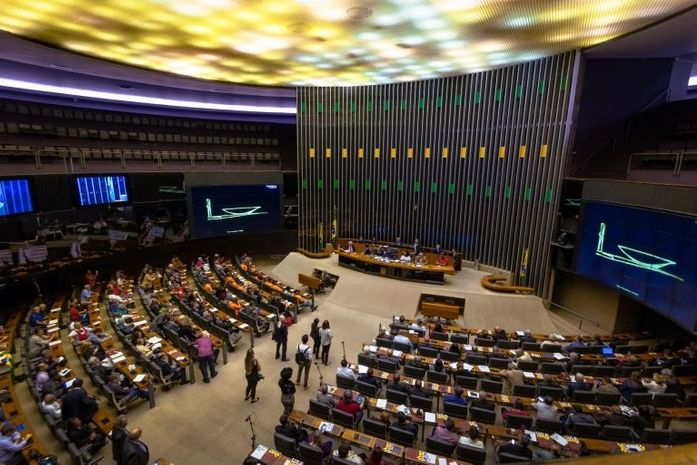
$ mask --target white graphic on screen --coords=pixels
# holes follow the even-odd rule
[[[663,268],[677,264],[677,262],[670,259],[659,256],[623,245],[618,244],[617,248],[621,251],[623,255],[612,254],[603,250],[606,227],[605,223],[601,222],[598,236],[598,240],[595,254],[600,257],[612,261],[647,270],[653,272],[668,276],[680,281],[684,281],[684,279],[666,271]]]
[[[216,221],[232,219],[257,215],[264,215],[269,213],[265,211],[259,211],[263,206],[252,206],[230,207],[219,208],[226,214],[213,215],[212,211],[213,209],[211,199],[207,198],[206,199],[207,221]]]

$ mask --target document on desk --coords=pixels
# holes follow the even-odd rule
[[[554,353],[553,356],[556,360],[561,360],[565,359],[564,355],[560,353]]]
[[[464,350],[467,351],[472,351],[473,349],[473,347],[471,345],[467,344],[465,345],[463,345]]]
[[[147,324],[147,321],[143,320],[139,320],[141,321],[134,322],[133,325],[135,327],[139,327],[139,326]]]
[[[429,453],[425,453],[423,456],[423,460],[428,463],[432,465],[435,465],[436,463],[437,456],[435,454]]]
[[[252,452],[251,456],[257,460],[261,460],[268,450],[268,447],[267,447],[263,445],[258,445],[256,449]]]
[[[528,436],[529,437],[531,442],[537,442],[537,437],[535,432],[524,430],[524,434]]]
[[[425,412],[425,416],[424,419],[426,423],[436,424],[436,417],[435,413],[431,412]]]
[[[156,336],[153,336],[146,341],[151,344],[155,344],[159,343],[162,339]]]
[[[490,370],[488,366],[486,365],[478,365],[478,368],[480,372],[485,373],[490,373]]]
[[[442,457],[439,457],[438,460],[438,465],[447,465],[447,459]]]
[[[372,353],[378,352],[377,351],[377,346],[373,345],[369,345],[371,346],[368,346],[368,350]]]
[[[403,352],[395,349],[394,351],[393,349],[392,355],[395,357],[401,357],[403,354]]]
[[[467,363],[463,363],[463,368],[465,371],[469,371],[471,372],[473,368],[473,366]]]
[[[383,410],[386,409],[387,405],[387,400],[385,399],[377,399],[376,406],[376,408]]]
[[[358,365],[358,370],[359,374],[366,374],[368,370],[368,367],[363,365]]]
[[[568,444],[568,440],[564,437],[558,434],[559,433],[555,433],[551,435],[552,439],[563,447],[567,446]]]
[[[525,371],[523,373],[525,378],[535,378],[535,374],[533,372]]]
[[[245,329],[249,327],[249,325],[245,323],[242,324],[238,327],[241,329]]]
[[[324,433],[327,432],[331,433],[333,431],[334,425],[335,424],[323,421],[322,421],[319,426],[319,431]]]
[[[54,341],[50,341],[48,345],[52,347],[58,345],[59,345],[63,342],[61,340],[58,340]]]
[[[146,376],[143,374],[139,374],[134,378],[134,382],[137,383],[139,383],[143,381],[143,379],[144,381]]]

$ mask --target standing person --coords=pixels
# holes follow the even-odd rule
[[[311,326],[310,336],[313,340],[313,346],[312,351],[315,358],[320,358],[321,337],[320,334],[320,318],[315,318]]]
[[[245,393],[245,400],[252,399],[251,403],[256,403],[259,399],[256,395],[256,387],[259,380],[262,379],[260,365],[258,361],[254,356],[254,348],[249,348],[246,354],[245,361],[245,374],[247,382]]]
[[[296,391],[295,385],[291,380],[293,372],[293,368],[286,367],[281,370],[278,384],[281,391],[281,401],[284,407],[284,414],[289,416],[294,408],[295,399],[294,395]]]
[[[118,464],[121,455],[123,444],[127,437],[129,433],[126,427],[127,425],[127,418],[125,414],[118,415],[118,417],[115,425],[111,432],[110,436],[112,443],[112,452],[113,458]]]
[[[196,333],[197,338],[193,343],[196,348],[197,346],[197,355],[204,383],[209,383],[210,381],[208,372],[210,367],[210,377],[212,378],[216,377],[218,373],[215,369],[215,364],[213,354],[213,343],[210,337],[201,332]]]
[[[287,354],[288,328],[282,321],[278,321],[276,325],[274,330],[273,337],[276,343],[276,354],[275,358],[277,359],[281,358],[282,362],[288,361]]]
[[[140,439],[142,432],[142,428],[134,428],[125,440],[123,444],[119,464],[124,465],[149,465],[149,449]]]
[[[329,365],[328,357],[330,346],[331,346],[332,336],[328,320],[325,320],[322,324],[322,326],[319,332],[322,349],[321,359],[323,364],[326,366]]]
[[[304,381],[303,383],[304,389],[308,389],[308,378],[313,354],[308,344],[309,338],[308,334],[304,334],[301,339],[302,342],[296,348],[295,360],[298,365],[298,371],[295,384],[299,386],[302,373],[304,372]]]

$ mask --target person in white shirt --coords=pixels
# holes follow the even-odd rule
[[[342,442],[342,444],[334,451],[332,455],[354,463],[360,465],[363,463],[363,459],[355,453],[347,442]]]
[[[546,396],[542,402],[534,401],[530,404],[532,409],[536,410],[538,419],[549,420],[556,420],[557,408],[554,404],[553,398],[550,396]]]
[[[49,414],[53,419],[57,421],[61,421],[61,404],[54,394],[49,393],[45,395],[43,400],[40,404],[40,410],[45,413]]]
[[[423,320],[419,318],[415,322],[410,325],[409,324],[409,329],[423,331],[425,334],[426,330],[425,324],[424,326],[423,324]]]
[[[411,257],[408,252],[404,252],[400,257],[400,261],[403,262],[411,262]]]
[[[398,332],[393,332],[393,340],[394,342],[398,342],[403,344],[407,344],[412,348],[413,348],[412,344],[409,338],[406,336],[402,334],[396,333]]]
[[[647,389],[647,392],[653,395],[658,394],[662,394],[666,392],[667,386],[665,378],[662,374],[658,373],[654,373],[653,379],[649,382],[642,381],[642,385]]]
[[[328,320],[324,320],[319,331],[322,352],[321,353],[321,359],[322,363],[326,366],[330,364],[328,360],[328,356],[333,336],[332,337],[330,326]]]
[[[304,389],[308,389],[308,379],[311,366],[313,353],[312,352],[312,348],[307,344],[309,340],[309,336],[306,334],[301,337],[301,342],[296,349],[296,362],[298,365],[298,370],[296,378],[296,385],[300,384],[301,375],[304,369],[304,381],[303,383]]]
[[[341,362],[341,366],[337,368],[336,374],[344,377],[351,378],[355,381],[358,377],[356,373],[348,366],[348,362],[344,359],[342,359]]]
[[[469,429],[466,436],[461,436],[459,439],[459,444],[466,446],[484,449],[484,444],[480,436],[479,430],[476,426],[472,425]]]

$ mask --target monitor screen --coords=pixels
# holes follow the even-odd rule
[[[697,217],[640,208],[596,202],[585,202],[582,211],[582,223],[576,258],[576,272],[603,282],[627,296],[640,301],[692,331],[697,330],[697,313],[694,306],[697,301]]]
[[[29,181],[26,179],[4,179],[0,180],[0,216],[5,216],[24,213],[29,213],[33,211],[33,204],[29,186]]]
[[[79,203],[82,206],[96,205],[112,203],[121,203],[129,201],[126,177],[122,175],[115,175],[113,176],[100,176],[78,177],[76,179],[77,188]]]
[[[240,233],[278,231],[281,227],[281,186],[274,184],[262,184],[260,185],[237,185],[199,186],[191,187],[192,221],[194,237],[198,238],[222,236]]]

